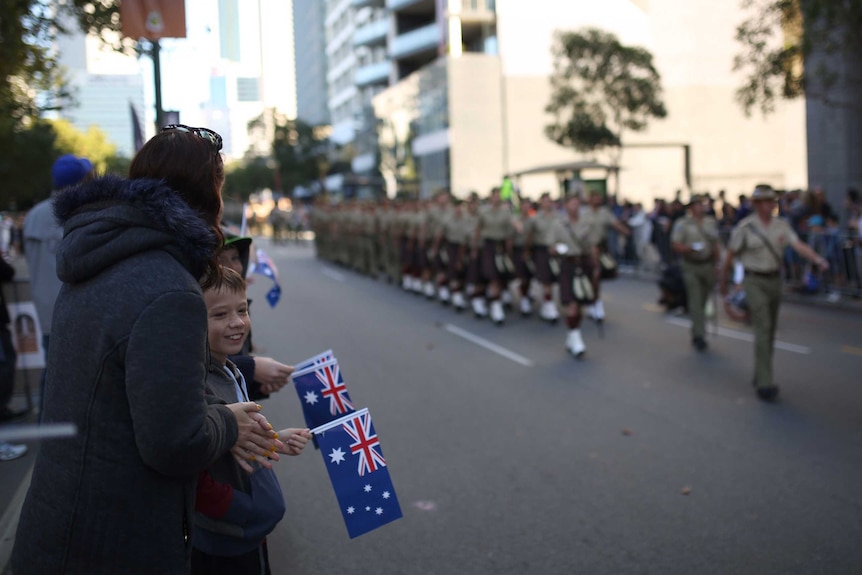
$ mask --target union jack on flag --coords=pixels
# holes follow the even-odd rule
[[[311,430],[318,442],[350,537],[354,538],[402,517],[402,514],[385,459],[368,410],[363,409]],[[357,457],[358,465],[350,460]]]
[[[293,373],[294,387],[299,397],[306,423],[309,428],[318,427],[342,416],[355,411],[354,406],[349,394],[337,361],[333,359],[320,363],[311,365]]]
[[[372,429],[370,415],[366,412],[357,414],[343,424],[345,430],[354,441],[350,446],[351,453],[358,454],[358,476],[364,476],[366,472],[373,472],[378,470],[378,466],[385,467],[386,463],[380,451],[380,444],[377,436]]]
[[[354,410],[345,385],[340,373],[340,369],[337,361],[331,361],[320,365],[315,371],[316,376],[323,386],[321,394],[325,398],[329,398],[330,412],[333,416],[339,416]]]

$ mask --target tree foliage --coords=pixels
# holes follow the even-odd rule
[[[663,100],[660,75],[653,64],[653,56],[644,48],[623,45],[615,35],[593,28],[578,31],[560,31],[555,34],[553,46],[554,70],[551,80],[552,96],[545,110],[554,116],[554,122],[546,126],[545,133],[554,142],[583,152],[609,148],[617,148],[617,161],[625,131],[644,131],[651,118],[665,118],[667,113]]]
[[[98,174],[113,173],[123,176],[127,176],[130,159],[117,155],[115,146],[109,142],[105,133],[93,125],[83,133],[66,120],[34,120],[26,129],[17,131],[14,138],[14,145],[4,149],[4,154],[0,155],[0,202],[0,209],[25,209],[48,195],[52,188],[51,168],[55,160],[64,153],[89,158]]]
[[[117,154],[116,146],[109,141],[106,134],[96,126],[92,124],[84,133],[67,121],[61,119],[49,121],[56,134],[54,149],[58,155],[69,153],[81,157],[85,157],[92,162],[97,173],[105,173],[109,168],[117,165],[115,158]]]
[[[273,155],[278,167],[282,189],[289,194],[298,186],[307,186],[324,178],[329,168],[327,152],[328,146],[328,141],[317,128],[299,120],[283,119],[276,124],[273,142]]]
[[[821,58],[811,58],[818,53],[824,55],[850,55],[858,60],[862,54],[862,0],[742,0],[742,5],[749,15],[737,28],[735,37],[742,50],[734,59],[734,70],[744,73],[744,81],[737,91],[737,100],[748,115],[756,106],[765,114],[774,111],[776,98],[791,99],[804,95],[831,103],[858,105],[858,102],[835,102],[831,89],[841,78],[843,71]],[[850,80],[859,83],[859,77]]]
[[[70,32],[70,26],[108,38],[111,32],[119,29],[119,10],[117,0],[11,0],[0,4],[0,134],[10,135],[15,131],[26,127],[44,111],[60,109],[72,100],[63,72],[57,61],[54,45],[59,35]],[[120,47],[120,40],[115,40],[116,47]]]
[[[262,157],[244,159],[228,167],[223,194],[226,198],[231,198],[242,202],[247,201],[250,195],[266,188],[272,189],[275,185],[275,169],[270,164],[270,160]]]
[[[50,167],[55,159],[66,150],[57,147],[57,133],[53,124],[39,119],[43,113],[60,109],[74,101],[62,69],[58,64],[55,43],[59,35],[69,32],[72,27],[106,36],[119,28],[118,2],[114,0],[9,0],[0,2],[0,149],[3,153],[0,157],[0,207],[12,209],[26,207],[34,200],[47,195],[51,188]]]

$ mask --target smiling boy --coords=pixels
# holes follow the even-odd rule
[[[199,475],[196,499],[195,529],[193,533],[192,573],[209,575],[228,574],[234,575],[270,573],[265,538],[276,526],[284,514],[285,506],[279,483],[273,471],[262,466],[238,445],[231,454],[223,457],[210,468]],[[206,391],[209,401],[231,403],[248,401],[248,391],[242,374],[227,357],[240,352],[250,329],[245,283],[242,277],[232,269],[222,268],[222,279],[204,291],[207,313],[210,356],[206,384]],[[310,437],[308,429],[287,428],[275,434],[269,457],[278,461],[278,454],[298,455]]]

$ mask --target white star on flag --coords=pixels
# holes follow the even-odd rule
[[[367,493],[371,491],[372,489],[371,485],[370,484],[366,484],[364,487],[364,491]]]
[[[387,491],[385,491],[382,493],[382,497],[385,499],[389,499],[390,495],[391,494]]]
[[[379,507],[375,509],[376,516],[377,515],[382,515],[383,511],[382,508]]]
[[[313,404],[317,403],[318,396],[317,395],[314,391],[308,391],[305,395],[305,399],[306,403],[310,404],[314,405]]]
[[[339,464],[345,460],[345,454],[340,447],[332,450],[332,452],[328,455],[331,459],[331,463]]]
[[[352,506],[351,506],[346,509],[346,510],[348,514],[353,514],[355,510],[356,509]]]

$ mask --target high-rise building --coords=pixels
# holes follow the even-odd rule
[[[64,109],[60,116],[70,121],[79,130],[86,131],[92,126],[96,126],[106,134],[108,141],[116,147],[118,154],[130,157],[134,155],[134,136],[131,111],[133,107],[139,118],[144,118],[144,81],[140,66],[135,58],[122,55],[102,45],[98,39],[84,35],[73,24],[67,26],[71,34],[60,36],[57,41],[57,50],[60,62],[66,69],[75,98],[74,104]]]
[[[326,39],[324,23],[325,17],[325,3],[320,0],[293,0],[294,53],[295,57],[297,118],[302,121],[313,126],[330,125],[330,117],[327,99],[327,76],[328,64],[326,56]]]
[[[700,191],[727,190],[729,196],[749,191],[756,182],[769,182],[778,187],[804,186],[807,179],[804,102],[781,103],[770,117],[746,117],[734,99],[740,79],[730,71],[738,48],[733,35],[744,14],[738,4],[701,0],[680,4],[670,0],[529,0],[325,0],[325,18],[328,96],[333,142],[350,152],[350,173],[330,183],[344,188],[352,176],[381,172],[390,196],[400,190],[425,196],[444,187],[461,196],[473,190],[484,194],[507,174],[519,175],[520,188],[532,197],[577,178],[606,183],[612,170],[578,168],[575,163],[610,166],[611,158],[602,152],[582,154],[555,144],[545,136],[545,126],[553,120],[545,109],[551,97],[552,45],[555,31],[597,27],[616,34],[623,43],[649,48],[661,74],[669,117],[652,122],[645,132],[625,133],[618,190],[627,199],[645,201],[691,187]]]

